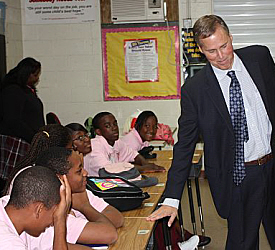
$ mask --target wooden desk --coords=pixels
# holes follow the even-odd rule
[[[172,157],[173,152],[170,150],[165,150],[161,151],[156,151],[157,155],[157,158],[149,161],[165,168],[167,171],[163,173],[144,173],[149,177],[157,177],[159,181],[159,184],[155,186],[143,188],[143,192],[147,192],[150,194],[163,193],[164,191],[167,179],[167,172],[169,169],[171,165]],[[200,162],[203,152],[203,150],[195,150],[192,161],[193,164],[197,164]]]
[[[150,160],[150,162],[157,163],[155,162],[162,161],[169,161],[171,162],[173,158],[173,151],[171,150],[164,150],[160,151],[154,151],[154,153],[157,153],[157,158],[155,159]],[[193,156],[192,162],[193,164],[197,164],[200,160],[202,156],[203,152],[203,150],[200,150],[196,149]]]
[[[125,217],[124,226],[118,229],[118,235],[119,235],[118,239],[116,243],[109,247],[109,249],[114,250],[139,250],[146,249],[146,247],[150,238],[154,226],[154,222],[148,222],[143,218],[126,218]]]
[[[161,149],[162,151],[162,147],[163,148],[168,144],[167,141],[163,140],[154,140],[150,141],[150,146],[158,147],[160,151]],[[177,127],[171,127],[172,136],[173,136],[177,129]]]
[[[153,162],[154,161],[169,161],[171,162],[173,158],[173,151],[171,150],[163,150],[159,151],[155,151],[153,152],[157,154],[157,158],[155,159],[149,160]]]
[[[150,141],[150,146],[154,146],[152,147],[157,148],[161,151],[163,147],[164,148],[166,144],[167,143],[163,140],[152,140],[154,141]]]
[[[147,199],[143,201],[142,206],[136,209],[128,211],[122,212],[123,216],[126,218],[145,218],[149,216],[155,209],[157,205],[162,193],[157,193],[159,194],[150,194],[150,198]]]
[[[157,177],[159,182],[157,185],[149,187],[143,188],[141,189],[145,192],[147,192],[150,194],[159,193],[157,194],[162,194],[164,191],[167,179],[167,170],[168,171],[171,165],[171,160],[169,161],[155,161],[155,164],[165,167],[166,171],[166,172],[152,173],[145,173],[146,176],[151,177]]]
[[[125,218],[125,222],[123,227],[118,230],[118,241],[113,245],[108,248],[114,250],[141,250],[146,249],[149,240],[154,227],[154,222],[148,222],[144,219],[153,212],[158,203],[158,202],[164,191],[167,178],[167,172],[171,166],[172,154],[172,150],[162,151],[157,151],[157,159],[151,160],[149,161],[159,165],[165,167],[167,171],[162,173],[147,173],[144,175],[150,176],[154,176],[158,178],[160,183],[165,185],[144,188],[142,189],[150,194],[150,198],[145,200],[140,208],[134,210],[122,212],[122,213]],[[196,150],[194,154],[192,162],[195,164],[199,163],[203,152],[202,150]]]
[[[193,156],[192,163],[194,164],[198,164],[201,159],[203,154],[203,150],[198,150],[196,149]]]
[[[166,173],[163,173],[164,176],[161,178],[158,177],[158,176],[154,175],[148,174],[148,176],[155,176],[159,178],[159,183],[156,185],[155,186],[142,188],[143,191],[148,193],[149,195],[154,194],[163,194],[164,190],[165,190],[166,182],[167,178]]]

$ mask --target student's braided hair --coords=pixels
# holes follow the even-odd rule
[[[12,171],[8,178],[5,188],[3,193],[6,194],[11,182],[18,171],[19,171],[27,166],[33,165],[40,153],[44,151],[53,146],[65,147],[72,141],[71,136],[68,131],[64,126],[57,124],[49,124],[40,128],[39,132],[37,132],[33,138],[28,152],[16,166]]]
[[[149,111],[143,111],[143,112],[139,114],[135,123],[135,128],[139,133],[142,127],[146,122],[149,117],[155,117],[157,124],[158,122],[158,120],[155,114],[153,113],[155,112]]]
[[[73,150],[62,147],[52,147],[42,152],[37,158],[35,165],[38,165],[46,167],[52,170],[55,174],[60,175],[67,175],[69,171],[73,166],[73,163],[69,161],[69,157],[73,154]]]

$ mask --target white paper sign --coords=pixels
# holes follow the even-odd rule
[[[138,233],[136,234],[142,235],[147,234],[151,231],[149,230],[138,230]]]
[[[157,49],[157,39],[152,38],[148,39],[128,40],[124,40],[125,58],[126,82],[155,82],[159,80],[158,56]]]
[[[96,14],[95,7],[95,0],[26,0],[25,4],[25,8],[26,24],[41,24],[64,23],[75,23],[90,22],[95,21]]]

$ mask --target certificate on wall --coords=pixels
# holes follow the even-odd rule
[[[158,53],[157,52],[157,38],[150,38],[148,39],[138,39],[126,40],[124,41],[125,61],[125,73],[127,83],[140,82],[155,82],[159,81]]]
[[[180,99],[180,65],[178,27],[176,24],[175,26],[139,27],[127,27],[107,26],[102,28],[103,74],[104,72],[104,95],[106,101],[127,100]]]

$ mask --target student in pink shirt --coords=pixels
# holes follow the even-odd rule
[[[10,196],[5,196],[0,199],[0,249],[24,250],[34,249],[31,245],[31,236],[38,237],[48,227],[53,224],[54,226],[54,234],[53,249],[63,250],[68,249],[66,238],[66,218],[71,202],[71,194],[70,187],[65,176],[63,179],[64,181],[62,185],[60,181],[52,171],[44,167],[38,166],[34,168],[29,168],[21,172],[14,181],[14,185]]]
[[[31,144],[30,149],[28,153],[19,164],[16,168],[17,172],[15,171],[12,177],[14,178],[19,171],[25,168],[30,165],[34,164],[39,154],[53,146],[56,146],[72,148],[72,141],[71,136],[68,131],[64,126],[55,124],[51,124],[43,127],[34,137]],[[67,224],[67,241],[73,244],[79,242],[89,243],[93,241],[93,237],[91,237],[90,228],[87,224],[89,222],[86,218],[76,217],[72,215],[68,215]],[[49,227],[44,234],[41,235],[43,244],[43,249],[52,249],[53,228]],[[10,188],[6,188],[6,194],[9,194],[12,187],[11,183],[13,179],[9,178],[8,184]],[[32,239],[35,243],[32,244],[41,244],[41,240],[37,241],[36,239]],[[40,249],[40,247],[37,248]]]
[[[75,216],[87,219],[89,221],[80,235],[77,241],[78,243],[91,244],[111,244],[116,241],[117,237],[116,227],[122,226],[123,222],[123,218],[120,212],[106,203],[102,200],[96,197],[94,197],[90,191],[86,191],[86,187],[87,181],[86,182],[87,173],[83,168],[83,160],[78,152],[72,151],[74,150],[58,147],[53,147],[39,154],[35,164],[44,166],[53,170],[58,175],[66,175],[72,191],[72,211]],[[95,204],[95,207],[91,206]]]
[[[110,164],[114,163],[123,162],[133,162],[138,169],[141,173],[150,172],[154,172],[165,171],[165,168],[156,165],[152,163],[148,163],[138,152],[128,147],[123,141],[119,140],[119,131],[117,121],[111,113],[107,112],[101,112],[96,115],[93,119],[93,126],[97,135],[95,139],[91,139],[91,145],[92,149],[91,153],[86,154],[84,158],[84,165],[89,175],[98,176],[98,170],[103,167]],[[77,140],[73,140],[73,145],[77,147]]]
[[[127,134],[123,137],[122,136],[121,140],[134,150],[139,151],[143,148],[149,146],[149,141],[153,140],[155,136],[157,131],[158,121],[156,115],[151,111],[143,111],[143,112],[139,114],[136,121],[133,129]]]
[[[84,217],[80,218],[75,216],[71,214],[68,214],[67,223],[67,227],[66,238],[68,243],[68,247],[70,250],[79,249],[79,250],[84,248],[79,245],[75,245],[78,239],[85,227],[88,222],[88,220]],[[33,237],[29,235],[27,235],[30,243],[31,249],[38,250],[36,249],[43,250],[52,250],[53,248],[54,230],[53,226],[46,228],[45,232],[41,233],[39,237]],[[5,196],[8,202],[8,200],[10,196],[11,190],[12,190],[14,181],[19,174],[26,169],[34,167],[32,166],[28,166],[17,172],[17,173],[14,178],[14,179],[11,183],[8,195]]]

